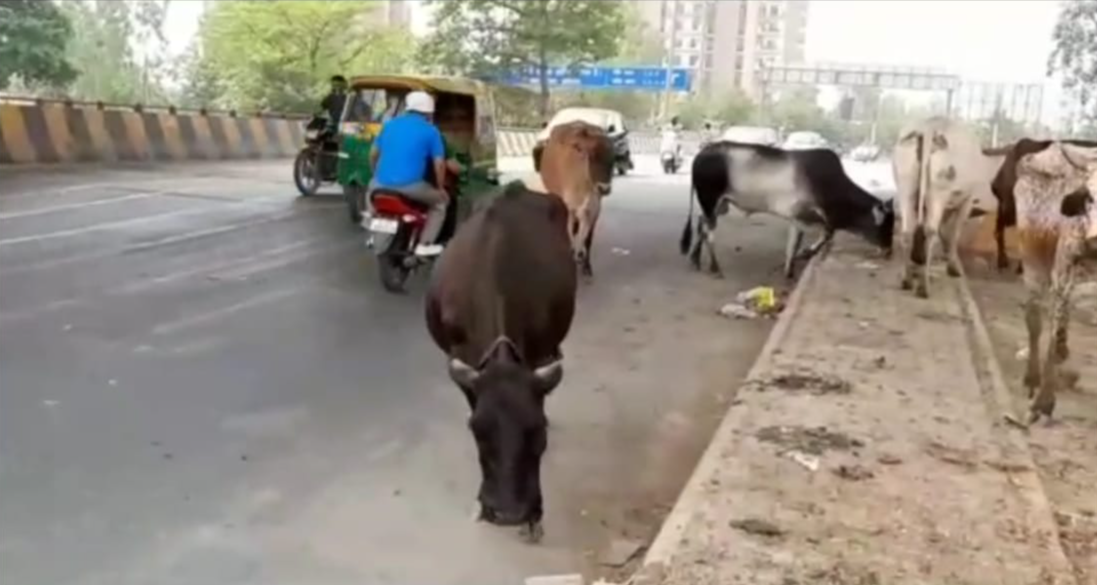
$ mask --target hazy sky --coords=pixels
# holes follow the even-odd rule
[[[986,81],[1039,82],[1044,80],[1047,56],[1051,47],[1050,36],[1058,8],[1056,0],[811,0],[806,51],[808,60],[927,66],[944,68],[967,79]],[[168,35],[174,50],[181,51],[194,35],[203,6],[201,0],[175,0],[170,6]],[[425,32],[428,16],[417,1],[413,1],[412,30],[417,33]],[[1050,82],[1045,91],[1045,112],[1050,117],[1056,116],[1058,93]]]

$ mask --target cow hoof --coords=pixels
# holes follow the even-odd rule
[[[907,278],[903,278],[901,281],[901,289],[905,291],[908,291],[912,289],[912,285],[911,281]]]
[[[479,512],[477,519],[478,522],[485,522],[494,524],[497,519],[496,513],[492,509],[481,504]]]
[[[539,521],[535,521],[527,524],[520,528],[519,535],[529,544],[539,544],[543,541],[544,533],[543,524]]]
[[[950,263],[947,267],[947,274],[951,277],[960,277],[961,273],[960,269],[956,266]]]
[[[1055,405],[1055,401],[1053,397],[1050,401],[1044,401],[1037,399],[1031,403],[1028,423],[1031,425],[1037,422],[1042,418],[1046,418],[1048,427],[1052,424],[1052,417]]]
[[[915,294],[918,298],[927,299],[929,298],[927,286],[921,284],[916,287]]]

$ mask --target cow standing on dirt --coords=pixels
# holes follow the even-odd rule
[[[567,234],[568,210],[560,199],[531,191],[517,181],[506,186],[503,193],[462,225],[437,263],[427,296],[426,323],[434,342],[449,356],[449,375],[465,396],[471,410],[469,425],[477,444],[482,475],[479,497],[481,519],[500,525],[526,525],[531,539],[540,539],[543,510],[540,477],[541,458],[547,446],[547,420],[544,410],[545,397],[561,382],[563,374],[561,345],[568,333],[574,313],[578,279]]]
[[[991,185],[992,192],[998,203],[995,230],[995,239],[997,251],[997,265],[1000,271],[1009,268],[1010,260],[1005,249],[1004,236],[1005,230],[1016,225],[1017,221],[1016,205],[1014,191],[1018,176],[1016,168],[1018,161],[1025,155],[1037,153],[1051,146],[1055,142],[1051,140],[1035,140],[1024,138],[1004,149],[1005,158]],[[1089,148],[1097,148],[1097,142],[1078,140],[1065,140],[1067,144]],[[1021,270],[1020,264],[1017,270]]]
[[[929,269],[938,239],[942,241],[946,253],[947,273],[955,278],[961,274],[958,251],[959,239],[964,221],[971,216],[976,198],[988,199],[991,182],[1005,158],[1005,152],[985,155],[977,135],[963,124],[940,117],[932,117],[903,128],[893,154],[893,166],[901,221],[900,240],[905,263],[901,284],[906,291],[914,287],[917,297],[928,298]]]
[[[600,213],[602,198],[611,192],[614,160],[613,143],[603,129],[580,120],[554,127],[540,155],[540,175],[546,192],[561,197],[569,212],[568,229],[575,261],[586,278],[593,278],[591,259],[592,240]]]
[[[714,251],[714,235],[718,216],[725,214],[729,203],[747,214],[766,213],[791,221],[785,263],[785,275],[793,277],[796,260],[811,257],[831,241],[837,230],[845,230],[859,235],[875,245],[890,251],[894,218],[890,201],[883,202],[854,183],[847,175],[838,156],[829,149],[813,149],[786,151],[768,146],[722,141],[706,145],[694,159],[691,172],[692,188],[689,214],[680,241],[680,251],[688,255],[693,268],[700,269],[701,245],[707,245],[710,256],[709,272],[718,276],[723,275]],[[819,225],[825,229],[822,237],[802,254],[800,250],[804,230]],[[695,195],[701,210],[697,225],[697,242],[692,241],[693,199]]]
[[[1017,179],[1014,191],[1023,275],[1028,294],[1024,310],[1028,339],[1028,356],[1024,382],[1031,398],[1029,424],[1043,416],[1051,417],[1064,370],[1062,365],[1069,356],[1068,341],[1071,296],[1078,264],[1097,239],[1097,207],[1094,203],[1094,195],[1097,191],[1097,148],[1087,148],[1063,142],[1056,142],[1048,147],[1020,158],[1016,167]],[[1041,357],[1040,344],[1045,310],[1053,329]]]

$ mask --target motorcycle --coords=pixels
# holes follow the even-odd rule
[[[424,258],[413,254],[427,220],[428,206],[410,200],[396,192],[378,188],[370,194],[372,212],[367,229],[368,233],[367,247],[371,248],[376,256],[381,284],[385,290],[395,293],[404,293],[406,281],[412,273],[432,262],[434,258]],[[449,195],[446,218],[437,241],[444,244],[455,230],[459,192],[457,175],[448,171],[446,179],[446,190]]]
[[[615,127],[611,125],[607,131],[611,138],[614,148],[614,168],[619,176],[624,176],[628,171],[633,169],[634,165],[631,156],[627,130],[617,131]]]
[[[324,183],[335,182],[337,178],[338,158],[338,145],[335,141],[336,133],[330,126],[325,116],[314,116],[307,124],[305,130],[305,145],[296,157],[293,170],[294,182],[301,196],[313,196]]]
[[[681,155],[676,132],[669,130],[663,133],[662,143],[660,149],[660,156],[661,164],[665,174],[675,174],[681,165]]]

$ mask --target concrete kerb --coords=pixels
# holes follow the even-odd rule
[[[1069,575],[1073,572],[1060,540],[1051,505],[1045,491],[1023,430],[1006,423],[1006,415],[1012,415],[1012,399],[993,350],[989,334],[964,275],[957,279],[963,312],[966,317],[968,333],[985,401],[1007,444],[1001,446],[1009,452],[1009,460],[1021,464],[1009,472],[1014,484],[1022,488],[1041,531],[1054,535],[1051,554],[1056,573]],[[721,462],[721,454],[729,449],[734,450],[739,441],[735,433],[751,415],[750,409],[733,407],[728,411],[649,548],[640,567],[626,582],[630,585],[657,585],[663,581],[667,569],[673,560],[702,498],[706,497],[704,486],[705,480]],[[820,254],[807,265],[761,351],[741,385],[747,384],[768,367],[804,303],[804,291],[810,287],[825,256]]]
[[[994,417],[994,425],[998,427],[1007,444],[1003,446],[1010,451],[1008,459],[1021,464],[1007,471],[1016,486],[1021,487],[1028,498],[1028,503],[1041,525],[1036,528],[1054,536],[1051,555],[1055,571],[1060,574],[1074,575],[1073,567],[1063,548],[1053,510],[1025,435],[1028,431],[1009,423],[1007,417],[1016,417],[1013,406],[1014,402],[993,348],[992,342],[979,308],[969,287],[966,273],[961,267],[961,276],[956,283],[961,301],[961,309],[966,318],[969,340],[973,349],[973,357],[985,400]]]
[[[720,424],[665,521],[647,551],[640,567],[627,582],[631,585],[656,585],[662,581],[664,571],[673,559],[700,500],[706,496],[703,488],[705,479],[721,461],[721,452],[738,443],[735,431],[751,413],[750,409],[732,407]],[[768,367],[803,304],[804,292],[814,280],[820,262],[826,257],[822,254],[815,257],[808,263],[754,363],[748,372],[741,386],[747,384]]]

